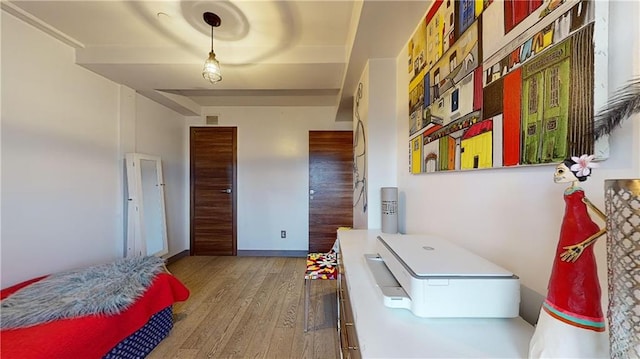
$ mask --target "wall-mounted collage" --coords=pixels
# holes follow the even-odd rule
[[[509,167],[559,162],[568,156],[595,152],[599,158],[606,158],[607,144],[594,143],[592,133],[596,92],[606,90],[606,51],[600,51],[596,41],[603,34],[606,42],[606,17],[606,2],[582,0],[436,0],[408,43],[409,101],[409,169],[411,173]]]

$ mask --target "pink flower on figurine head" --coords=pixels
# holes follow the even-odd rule
[[[571,160],[575,163],[570,166],[570,170],[575,173],[576,177],[580,178],[589,176],[591,173],[591,168],[595,168],[599,166],[591,161],[596,157],[593,155],[587,155],[585,154],[579,157],[572,156]]]

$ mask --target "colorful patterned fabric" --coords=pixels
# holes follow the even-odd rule
[[[338,272],[337,265],[337,257],[336,252],[333,248],[330,252],[324,253],[309,253],[307,256],[307,266],[305,274],[305,279],[331,279],[329,280],[337,279]]]

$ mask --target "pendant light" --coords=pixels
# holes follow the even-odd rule
[[[206,23],[211,26],[211,50],[208,58],[205,62],[202,74],[205,79],[214,84],[222,80],[220,65],[215,56],[213,48],[213,28],[220,26],[221,20],[219,16],[214,13],[208,12],[203,13],[203,18]]]

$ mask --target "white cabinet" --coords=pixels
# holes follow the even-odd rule
[[[338,253],[338,258],[339,280],[337,285],[338,295],[338,329],[340,350],[343,359],[357,359],[361,358],[357,336],[348,288],[346,272],[341,258],[342,256],[340,250]]]
[[[168,245],[165,210],[164,187],[161,157],[137,153],[128,153],[125,158],[127,186],[126,226],[127,230],[125,248],[125,257],[151,255],[161,256],[168,253]]]

